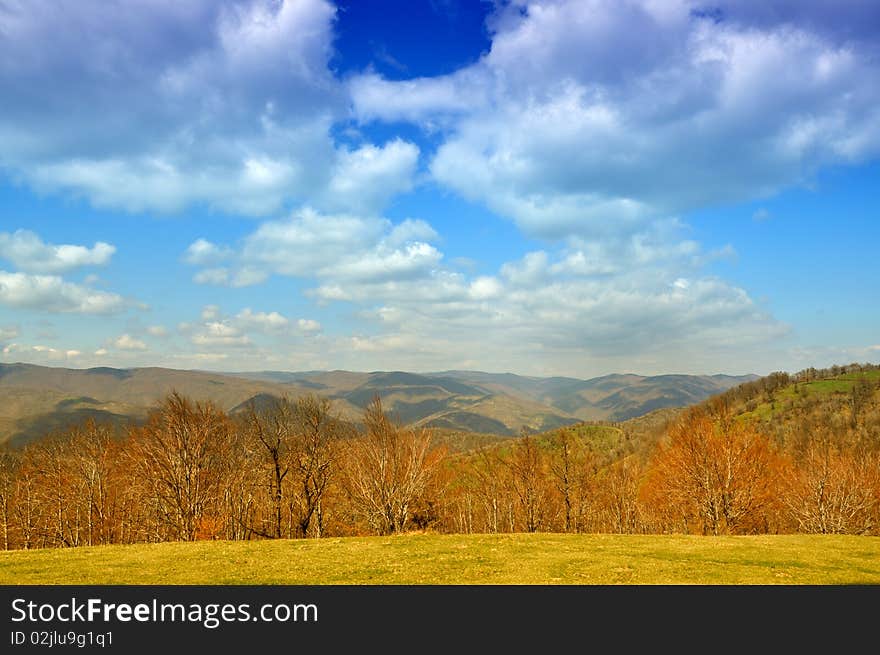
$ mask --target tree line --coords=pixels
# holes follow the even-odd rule
[[[856,382],[851,393],[818,398],[796,392],[785,399],[775,397],[788,387],[775,379],[731,392],[681,413],[665,430],[662,438],[620,455],[601,451],[571,427],[546,435],[531,435],[464,453],[450,453],[428,429],[401,425],[390,417],[377,397],[366,409],[358,426],[336,416],[330,400],[314,395],[252,402],[245,411],[231,416],[209,402],[197,402],[175,392],[166,397],[141,425],[131,425],[121,435],[116,428],[91,421],[22,448],[0,452],[0,536],[4,549],[209,539],[249,540],[402,533],[409,530],[466,533],[558,531],[573,532],[739,534],[800,532],[880,535],[880,405],[877,384]],[[788,405],[775,421],[742,420],[741,410],[757,396]]]

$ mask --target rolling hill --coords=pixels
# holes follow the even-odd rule
[[[504,374],[494,374],[464,371],[449,371],[438,375],[448,376],[543,404],[557,411],[584,421],[621,421],[643,415],[657,409],[691,405],[745,382],[756,379],[755,375],[734,376],[722,375],[701,376],[681,375],[642,376],[631,374],[614,374],[586,380],[561,377],[538,378]]]
[[[254,398],[315,393],[332,398],[341,417],[355,421],[376,395],[382,399],[385,409],[402,422],[452,432],[514,436],[522,432],[541,432],[587,420],[621,421],[662,408],[690,405],[754,377],[668,375],[664,376],[613,375],[587,380],[560,377],[542,378],[468,371],[450,371],[434,373],[325,371],[220,373],[156,368],[115,369],[111,368],[68,369],[17,364],[0,364],[0,443],[23,444],[88,418],[121,424],[130,421],[141,421],[162,397],[175,390],[198,400],[210,400],[226,411],[238,411]]]

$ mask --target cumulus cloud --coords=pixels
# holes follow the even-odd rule
[[[189,246],[183,256],[183,260],[188,264],[200,266],[207,266],[219,263],[230,257],[232,253],[231,248],[218,246],[203,238],[199,238]]]
[[[492,81],[479,69],[466,69],[451,75],[438,78],[422,78],[390,82],[372,72],[351,78],[348,83],[348,90],[352,98],[358,117],[362,121],[378,120],[395,121],[406,121],[423,124],[431,128],[449,124],[451,118],[471,113],[476,107],[485,107],[489,105],[489,92],[488,85]]]
[[[122,311],[127,304],[122,297],[114,293],[102,291],[64,281],[61,277],[50,275],[33,275],[0,271],[0,303],[18,308],[38,310],[55,313],[110,314]]]
[[[82,354],[81,351],[74,349],[60,349],[42,345],[32,345],[13,343],[3,347],[1,352],[7,356],[14,356],[18,359],[38,363],[55,364],[73,362],[78,363]]]
[[[227,286],[229,282],[229,270],[223,267],[199,270],[193,277],[193,281],[198,284],[221,286]]]
[[[148,348],[146,344],[141,340],[134,337],[128,334],[123,334],[112,341],[112,346],[120,350],[129,351],[146,351]]]
[[[0,164],[40,190],[66,190],[85,197],[98,207],[174,212],[196,202],[223,210],[251,214],[269,213],[324,186],[331,176],[336,154],[329,127],[345,111],[344,92],[327,67],[332,53],[334,6],[325,0],[276,1],[272,0],[196,0],[185,3],[140,3],[112,8],[96,0],[56,1],[13,2],[0,16],[0,60],[16,64],[0,67],[0,139],[4,144]]]
[[[370,215],[328,214],[307,208],[296,212],[288,219],[264,222],[252,233],[245,237],[239,250],[232,255],[226,267],[201,269],[193,277],[197,283],[224,286],[246,286],[261,283],[271,274],[295,277],[311,277],[356,280],[387,280],[420,278],[439,265],[442,255],[429,241],[439,237],[432,227],[419,219],[407,219],[395,225],[386,219]]]
[[[686,352],[690,372],[722,367],[725,356],[744,348],[756,353],[788,334],[789,329],[756,303],[746,291],[704,273],[706,263],[727,253],[704,252],[697,243],[676,237],[683,228],[673,221],[613,242],[586,242],[551,251],[534,251],[500,266],[496,274],[471,276],[437,265],[418,280],[322,277],[309,294],[325,304],[343,300],[361,305],[360,324],[373,326],[376,334],[357,334],[335,348],[350,350],[349,358],[368,368],[380,368],[388,358],[425,370],[456,365],[538,373],[550,371],[578,375],[587,370],[609,371],[640,365],[642,371],[680,370],[682,354]],[[740,364],[752,366],[760,359],[742,359]]]
[[[227,321],[207,321],[194,332],[190,338],[194,345],[205,347],[214,347],[218,346],[235,348],[252,346],[251,339],[238,328]]]
[[[271,337],[281,337],[291,334],[292,323],[290,319],[276,311],[256,311],[246,307],[234,315],[228,315],[217,305],[205,305],[200,314],[200,322],[195,324],[183,323],[179,326],[179,332],[188,338],[192,344],[208,350],[239,349],[255,349],[259,344],[252,338],[256,335],[263,335]]]
[[[374,213],[382,209],[392,197],[411,190],[418,160],[419,150],[416,146],[396,138],[382,147],[365,145],[353,150],[343,148],[339,153],[330,182],[320,199],[322,206],[330,210],[353,211]]]
[[[429,167],[436,180],[514,220],[531,235],[554,238],[638,231],[647,221],[708,205],[757,198],[809,180],[823,166],[861,162],[880,153],[880,69],[876,64],[877,45],[853,17],[858,13],[876,21],[877,11],[849,3],[846,11],[823,10],[812,3],[777,2],[765,11],[740,2],[717,3],[719,15],[689,1],[663,3],[609,0],[504,3],[492,18],[492,50],[470,67],[443,77],[396,82],[368,73],[349,82],[356,113],[362,121],[446,121],[445,135]],[[468,104],[476,85],[486,91]]]
[[[152,336],[161,338],[168,337],[169,333],[166,327],[162,325],[147,326],[147,333]]]
[[[0,93],[11,100],[0,107],[0,165],[31,185],[48,190],[67,189],[100,206],[173,212],[193,203],[231,212],[287,217],[263,221],[237,243],[216,243],[207,232],[181,254],[199,284],[246,288],[278,275],[303,280],[308,297],[327,307],[346,302],[333,337],[323,334],[319,321],[249,308],[225,315],[219,306],[206,307],[199,320],[179,327],[187,350],[169,355],[174,361],[239,363],[276,361],[323,362],[373,369],[388,365],[427,369],[452,366],[562,372],[627,368],[708,370],[734,352],[744,367],[762,361],[762,348],[788,332],[748,291],[709,275],[705,264],[732,251],[706,252],[674,217],[694,208],[758,198],[809,180],[822,166],[860,162],[880,152],[880,83],[876,35],[877,9],[848,0],[840,12],[793,0],[760,4],[721,0],[708,9],[692,1],[566,0],[497,3],[489,24],[493,47],[475,63],[448,75],[392,82],[369,71],[341,83],[329,72],[334,8],[326,1],[227,0],[137,5],[125,11],[93,3],[23,3],[0,15],[0,63]],[[395,196],[413,190],[421,157],[434,182],[511,219],[543,244],[494,268],[448,266],[435,228],[421,220],[388,221],[381,211]],[[61,256],[33,235],[45,268],[0,274],[0,303],[62,311],[88,311],[121,305],[121,298],[48,275],[60,261],[96,264],[99,243]],[[350,115],[362,123],[410,121],[430,135],[423,149],[400,139],[341,145],[330,136]],[[290,350],[262,347],[273,339]]]
[[[285,330],[289,327],[290,321],[285,317],[277,312],[253,312],[250,308],[246,308],[235,316],[235,322],[239,325],[245,328],[249,328],[267,332],[276,332]]]
[[[322,327],[321,323],[315,320],[311,319],[306,319],[302,318],[297,320],[297,326],[301,332],[306,333],[316,333],[321,331]]]
[[[230,274],[243,265],[269,274],[294,277],[313,284],[304,293],[320,304],[352,303],[359,319],[350,337],[324,338],[319,346],[327,361],[338,358],[381,369],[382,361],[368,359],[367,354],[389,353],[406,361],[428,363],[428,351],[437,348],[435,365],[442,366],[442,356],[495,368],[502,362],[519,371],[531,352],[573,374],[579,367],[594,368],[598,360],[608,361],[640,354],[673,363],[683,349],[742,348],[773,342],[789,330],[754,302],[747,292],[703,272],[709,262],[733,254],[729,247],[707,253],[697,242],[684,238],[687,226],[674,219],[654,220],[632,233],[609,234],[601,238],[569,237],[564,247],[529,252],[503,264],[493,273],[467,274],[445,264],[435,230],[423,221],[411,219],[395,224],[377,217],[346,214],[323,214],[309,208],[282,220],[264,222],[242,240],[241,245],[229,259]],[[203,325],[195,342],[217,346],[253,344],[250,333],[282,333],[294,326],[302,333],[320,332],[320,325],[301,318],[295,325],[282,315],[244,309],[235,316],[225,316],[214,306],[206,308],[201,319],[215,323],[208,332]],[[365,326],[370,326],[372,334],[360,334]]]
[[[206,321],[213,320],[219,318],[220,314],[220,309],[219,305],[205,305],[200,314],[201,319]]]
[[[105,242],[97,242],[90,248],[85,246],[68,244],[54,245],[43,242],[38,235],[28,230],[20,229],[12,233],[0,232],[0,258],[8,260],[20,270],[33,273],[59,273],[85,266],[99,266],[108,263],[117,248]]]

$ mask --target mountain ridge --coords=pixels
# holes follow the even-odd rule
[[[414,373],[403,371],[268,371],[224,373],[158,367],[69,369],[18,363],[0,364],[0,438],[0,443],[23,444],[89,417],[119,423],[143,420],[156,403],[173,390],[198,400],[210,400],[226,412],[266,396],[299,395],[312,392],[331,398],[342,418],[358,421],[365,406],[379,395],[386,409],[405,424],[513,436],[522,432],[539,432],[589,420],[619,421],[639,416],[655,409],[692,404],[757,376],[713,376],[613,374],[589,379],[556,376],[547,378],[469,371],[444,371],[433,373]]]

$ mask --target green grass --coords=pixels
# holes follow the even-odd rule
[[[0,584],[657,584],[880,584],[880,538],[839,536],[801,535],[720,537],[670,536],[523,534],[510,535],[416,535],[288,541],[174,543],[0,552]]]
[[[763,420],[770,420],[776,415],[785,411],[788,404],[796,401],[800,397],[840,395],[851,393],[856,383],[861,380],[872,382],[880,380],[880,370],[872,370],[863,372],[843,374],[833,378],[829,378],[789,385],[775,392],[773,402],[761,402],[751,412],[744,412],[740,415],[740,419],[757,418]]]
[[[623,439],[623,429],[611,426],[582,424],[563,428],[573,434],[575,438],[590,446],[593,451],[599,453],[609,452],[619,445]],[[556,431],[542,435],[538,439],[539,445],[548,449],[552,448],[559,443],[559,430]]]

